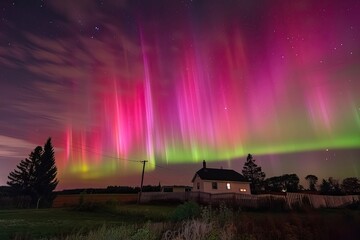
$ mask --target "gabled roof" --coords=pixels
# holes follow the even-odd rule
[[[192,180],[193,183],[197,175],[203,180],[214,180],[233,181],[244,182],[248,182],[243,175],[233,170],[227,169],[204,168],[198,170],[194,176]]]

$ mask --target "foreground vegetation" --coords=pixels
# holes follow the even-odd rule
[[[69,240],[88,239],[104,240],[113,239],[254,239],[356,239],[360,234],[360,213],[358,205],[354,205],[354,209],[333,209],[311,210],[300,209],[296,211],[245,211],[238,209],[233,209],[223,205],[216,207],[201,207],[194,203],[190,202],[178,206],[174,205],[123,205],[107,204],[103,205],[83,204],[74,209],[48,209],[26,210],[0,210],[0,239],[49,239],[56,240],[65,239]]]
[[[111,205],[84,204],[83,206],[72,209],[24,209],[0,210],[0,239],[33,239],[55,237],[53,236],[63,237],[72,234],[83,233],[88,232],[92,229],[97,229],[105,225],[109,227],[124,225],[143,224],[148,221],[157,222],[166,221],[168,217],[174,210],[177,206],[153,206],[141,205],[139,206],[135,204],[131,205],[121,205],[117,206]]]

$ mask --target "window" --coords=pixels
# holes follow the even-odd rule
[[[198,191],[200,188],[200,183],[198,181],[197,186]]]
[[[217,182],[212,182],[212,189],[218,189]]]
[[[231,184],[229,183],[226,184],[226,189],[230,190],[231,188]]]
[[[246,189],[241,188],[240,191],[241,192],[246,192]]]

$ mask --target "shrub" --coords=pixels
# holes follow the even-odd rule
[[[193,202],[187,202],[185,203],[180,205],[176,208],[171,217],[172,220],[175,221],[181,221],[198,217],[200,216],[201,211],[200,207],[197,203]]]

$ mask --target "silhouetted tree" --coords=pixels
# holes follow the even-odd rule
[[[284,191],[293,192],[297,192],[299,189],[299,179],[297,175],[295,174],[285,174],[281,176],[276,176],[266,179],[265,183],[265,187],[266,191],[277,192],[286,192]]]
[[[341,192],[340,184],[339,186],[338,180],[334,179],[331,177],[329,177],[328,180],[323,179],[322,183],[320,186],[320,190],[321,194],[328,195],[339,195],[343,194]]]
[[[266,178],[265,185],[265,190],[269,192],[280,192],[285,190],[285,186],[281,178],[281,176],[273,176],[275,177],[271,177],[267,179]]]
[[[55,189],[58,183],[58,181],[56,177],[57,173],[57,168],[55,162],[54,150],[51,142],[51,138],[48,139],[44,146],[42,155],[41,156],[40,161],[36,168],[35,174],[35,178],[34,191],[37,196],[37,208],[41,199],[45,205],[50,205],[54,197],[52,193]]]
[[[291,192],[297,192],[299,188],[299,177],[295,174],[284,174],[286,175],[282,175],[282,179],[284,183],[286,190],[286,191]]]
[[[309,190],[314,191],[316,191],[316,184],[318,180],[318,178],[314,175],[310,175],[312,174],[308,175],[304,178],[308,181],[309,185]]]
[[[33,201],[37,197],[34,195],[35,175],[36,167],[38,166],[42,152],[42,147],[38,146],[29,154],[29,158],[22,160],[15,170],[11,172],[8,177],[9,181],[6,183],[10,186],[11,192],[15,195],[21,195],[30,196]]]
[[[257,165],[251,154],[248,154],[246,162],[244,164],[243,168],[242,173],[246,179],[248,179],[251,183],[251,192],[254,193],[258,193],[261,191],[262,187],[265,177],[265,173],[263,172],[262,171],[261,167]]]
[[[51,138],[49,138],[44,147],[38,146],[30,153],[29,158],[22,160],[14,171],[10,172],[8,177],[9,181],[7,183],[10,187],[11,192],[16,196],[22,196],[22,195],[31,197],[31,203],[37,207],[38,207],[41,199],[43,199],[45,203],[51,203],[53,198],[52,193],[59,181],[56,179],[57,169],[55,163],[54,151],[51,142]]]
[[[2,197],[6,197],[10,196],[10,187],[8,186],[0,186],[0,198]]]
[[[343,191],[347,194],[360,194],[360,180],[358,178],[354,177],[349,177],[344,179],[341,186]]]

